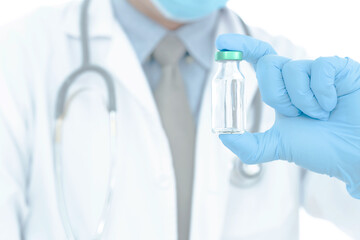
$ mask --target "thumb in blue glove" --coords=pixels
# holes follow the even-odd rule
[[[315,61],[308,60],[294,61],[273,54],[274,52],[268,44],[251,38],[240,35],[229,34],[220,36],[217,41],[217,49],[221,49],[244,51],[244,57],[255,66],[261,94],[264,102],[276,110],[276,119],[272,128],[264,133],[246,133],[242,135],[220,135],[220,140],[244,162],[248,164],[262,163],[280,159],[288,161],[315,172],[335,177],[346,183],[348,192],[354,197],[360,199],[360,64],[348,58],[333,57],[316,59]]]

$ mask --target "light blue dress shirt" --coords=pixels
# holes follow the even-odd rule
[[[186,24],[173,32],[181,39],[187,50],[187,54],[179,61],[179,67],[186,86],[189,104],[196,120],[197,119],[204,87],[214,58],[213,53],[215,38],[215,34],[218,12],[214,13],[198,21]],[[133,46],[138,58],[142,65],[150,86],[153,91],[156,87],[161,76],[161,66],[151,57],[152,53],[160,41],[169,31],[154,21],[144,15],[138,11],[130,4],[125,0],[112,0],[114,12],[115,16],[124,30]]]

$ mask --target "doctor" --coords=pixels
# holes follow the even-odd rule
[[[253,175],[253,184],[241,184],[247,180],[239,175],[240,159],[230,151],[210,132],[210,88],[209,79],[213,72],[212,60],[216,35],[227,33],[249,34],[253,37],[271,43],[278,55],[293,59],[304,57],[303,52],[284,39],[271,37],[259,29],[247,28],[225,5],[226,1],[208,1],[114,0],[93,0],[89,7],[89,27],[91,62],[106,68],[115,80],[116,101],[118,106],[118,158],[115,167],[116,176],[110,213],[102,239],[211,239],[298,239],[298,210],[302,205],[313,215],[330,220],[356,239],[360,237],[358,221],[360,214],[360,202],[348,194],[342,181],[312,172],[286,162],[269,162]],[[81,51],[79,22],[81,1],[73,1],[59,8],[41,9],[29,17],[2,31],[0,43],[0,239],[68,239],[58,208],[59,203],[55,189],[53,135],[56,96],[65,78],[81,64]],[[109,138],[105,88],[96,74],[88,73],[81,77],[69,92],[62,138],[63,187],[69,223],[76,239],[92,239],[105,201],[110,164]],[[282,113],[277,103],[278,95],[270,95],[267,102],[278,111],[275,124],[270,133],[265,135],[221,136],[224,143],[246,163],[260,163],[279,157],[314,171],[324,173],[339,166],[347,167],[341,174],[332,174],[349,184],[346,174],[356,177],[349,169],[358,168],[353,161],[340,165],[308,165],[300,160],[305,154],[292,155],[293,147],[308,140],[302,135],[298,142],[284,141],[297,138],[296,133],[280,138],[271,137],[283,143],[282,154],[277,154],[273,141],[269,141],[266,136],[277,136],[299,126],[306,128],[311,115],[297,105],[287,105],[292,113],[297,109],[295,116],[299,124],[289,125],[288,129],[279,126],[292,121],[286,111]],[[275,55],[255,39],[225,35],[224,39],[218,41],[218,48],[243,50],[250,57],[246,59],[256,67],[262,94],[266,93],[265,76],[270,73],[270,81],[280,82],[279,69],[289,60]],[[259,101],[257,80],[252,64],[243,64],[247,81],[248,122],[250,131],[264,131],[272,127],[276,117],[273,109]],[[330,112],[348,96],[337,92],[336,101],[323,111]],[[301,64],[301,71],[291,67],[289,74],[308,72],[312,64]],[[348,127],[346,119],[339,121],[326,133],[330,135],[336,127]],[[309,161],[327,162],[319,150]],[[355,81],[358,70],[344,78],[344,82]],[[328,113],[322,120],[331,123],[333,115]],[[352,87],[348,93],[356,92],[356,85],[342,85]],[[358,130],[349,127],[346,137]],[[258,148],[264,154],[253,157]],[[298,147],[295,152],[301,152],[308,149]],[[341,153],[334,150],[326,157]],[[270,56],[258,61],[263,54]],[[356,134],[348,139],[356,141]],[[357,111],[345,111],[348,115]]]

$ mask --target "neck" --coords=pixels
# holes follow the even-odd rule
[[[175,30],[183,25],[183,23],[176,22],[168,19],[164,16],[161,13],[151,2],[150,0],[127,0],[130,4],[140,12],[151,19],[158,23],[164,27],[169,30]]]

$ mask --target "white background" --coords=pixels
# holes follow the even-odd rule
[[[310,57],[315,58],[319,56],[328,56],[337,55],[342,57],[348,56],[358,61],[360,60],[360,16],[359,12],[360,2],[356,0],[262,0],[232,0],[229,4],[248,24],[262,28],[274,35],[284,35],[296,44],[305,48]]]
[[[343,57],[348,56],[360,62],[360,17],[358,0],[252,0],[233,0],[228,4],[250,25],[260,27],[274,35],[284,35],[298,45],[304,47],[311,58],[315,58],[319,56],[327,56],[338,55]],[[332,224],[326,221],[313,218],[301,210],[300,231],[301,240],[323,239],[332,240],[346,240],[351,238],[346,236]],[[0,25],[5,24],[29,13],[36,8],[43,5],[58,4],[69,0],[0,0]]]

